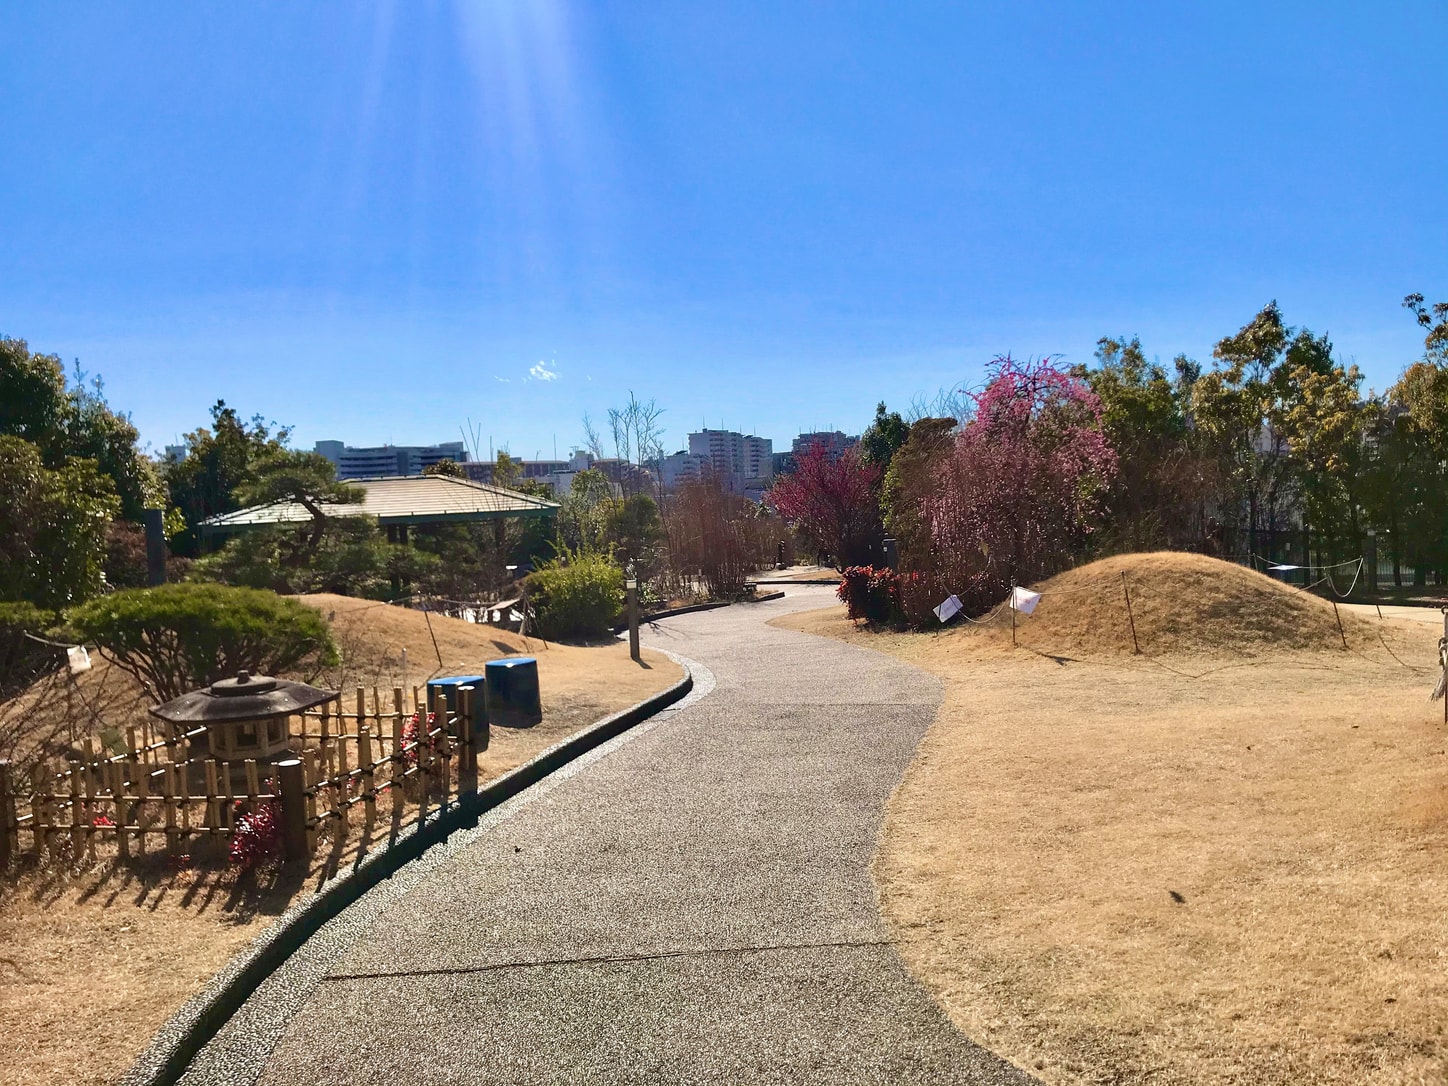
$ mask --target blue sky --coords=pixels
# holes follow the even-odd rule
[[[598,419],[632,390],[663,405],[671,448],[705,421],[785,440],[803,428],[863,428],[880,398],[897,407],[951,384],[973,383],[996,352],[1089,359],[1098,336],[1140,333],[1149,354],[1209,359],[1211,346],[1275,297],[1291,323],[1322,331],[1381,388],[1421,352],[1421,335],[1399,303],[1410,290],[1448,299],[1448,144],[1440,138],[1448,88],[1448,6],[1343,4],[574,4],[556,0],[342,4],[48,3],[0,7],[0,330],[104,375],[110,396],[157,446],[204,422],[215,398],[294,426],[299,444],[333,436],[357,444],[458,439],[465,420],[524,457],[578,443],[585,410]]]

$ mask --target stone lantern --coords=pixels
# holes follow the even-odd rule
[[[206,727],[210,753],[221,761],[238,762],[251,759],[267,761],[289,753],[288,717],[337,697],[337,692],[242,671],[233,679],[221,680],[204,689],[188,693],[150,710],[153,715],[185,730],[193,730],[198,724]]]

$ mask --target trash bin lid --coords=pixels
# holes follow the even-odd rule
[[[505,668],[510,669],[517,666],[530,665],[536,665],[536,658],[530,657],[511,657],[487,662],[485,667],[490,669],[495,668]]]

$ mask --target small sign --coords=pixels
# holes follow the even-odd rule
[[[74,675],[88,671],[93,667],[87,651],[83,646],[75,646],[67,648],[67,656],[70,673]]]
[[[945,623],[962,610],[962,605],[957,595],[952,595],[933,610],[940,622]]]
[[[1026,615],[1031,615],[1035,609],[1041,597],[1041,594],[1019,587],[1013,589],[1012,604],[1014,610]]]

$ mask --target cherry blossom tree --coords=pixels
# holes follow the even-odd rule
[[[1051,358],[1019,362],[1007,355],[993,360],[984,392],[972,395],[971,414],[951,450],[934,465],[937,476],[920,510],[930,525],[931,555],[910,557],[912,567],[932,571],[939,584],[958,594],[971,610],[980,611],[1002,599],[1012,583],[1028,583],[1062,569],[1100,521],[1103,495],[1116,470],[1116,456],[1102,428],[1101,404],[1084,380],[1069,373]]]
[[[854,447],[833,459],[824,444],[813,444],[796,458],[795,471],[778,479],[765,496],[766,503],[821,551],[829,553],[837,569],[873,562],[883,534],[875,485],[881,474],[879,467],[864,462]]]

